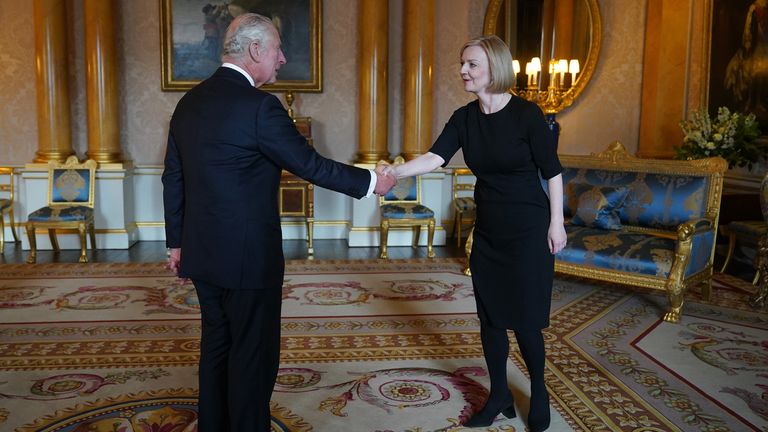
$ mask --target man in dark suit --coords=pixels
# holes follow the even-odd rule
[[[258,14],[244,14],[236,18],[228,28],[224,44],[223,64],[213,75],[189,91],[179,102],[171,120],[163,175],[166,233],[169,250],[169,267],[182,277],[191,279],[198,295],[202,316],[201,355],[199,369],[199,432],[239,431],[270,431],[269,403],[279,366],[281,291],[284,271],[281,231],[278,209],[278,186],[283,168],[315,184],[358,198],[387,192],[395,183],[394,177],[332,161],[319,155],[299,133],[276,97],[257,88],[263,84],[275,82],[278,70],[286,61],[281,48],[279,35],[269,19]]]

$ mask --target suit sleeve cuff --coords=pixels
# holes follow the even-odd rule
[[[373,193],[376,185],[377,179],[377,177],[374,171],[369,169],[369,170],[371,177],[370,183],[366,194],[363,198],[365,198],[370,197]]]

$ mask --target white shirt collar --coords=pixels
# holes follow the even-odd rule
[[[236,65],[231,63],[226,62],[222,64],[222,67],[226,67],[235,70],[239,72],[246,77],[250,84],[255,87],[255,84],[252,78],[245,70],[240,67]]]

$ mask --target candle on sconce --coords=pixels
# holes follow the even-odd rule
[[[549,86],[550,88],[556,86],[557,82],[557,66],[556,61],[550,59],[549,64]]]
[[[532,67],[531,67],[534,77],[534,84],[538,86],[539,80],[539,73],[542,71],[540,58],[538,57],[533,57],[531,61],[531,63]]]
[[[568,69],[568,61],[565,59],[560,59],[558,62],[560,77],[560,88],[564,87],[565,83],[565,74],[567,73]]]
[[[520,65],[518,60],[513,60],[512,64],[513,68],[514,77],[513,84],[514,82],[513,87],[517,87],[517,75],[519,74],[520,70]]]
[[[580,67],[578,59],[571,59],[569,65],[568,71],[571,75],[572,81],[571,86],[575,86],[576,76],[580,71]]]
[[[528,62],[526,63],[525,72],[527,76],[527,85],[530,86],[531,86],[532,82],[532,73],[531,71],[532,67],[531,62]]]

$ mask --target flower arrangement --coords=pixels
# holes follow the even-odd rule
[[[691,119],[680,122],[680,126],[684,134],[683,145],[675,148],[677,159],[695,159],[716,156],[722,157],[728,162],[730,167],[740,167],[747,166],[751,169],[752,165],[765,156],[766,150],[763,145],[755,140],[761,134],[754,114],[746,114],[735,112],[731,113],[727,107],[719,107],[715,120],[711,120],[707,110],[703,108],[693,112]]]

